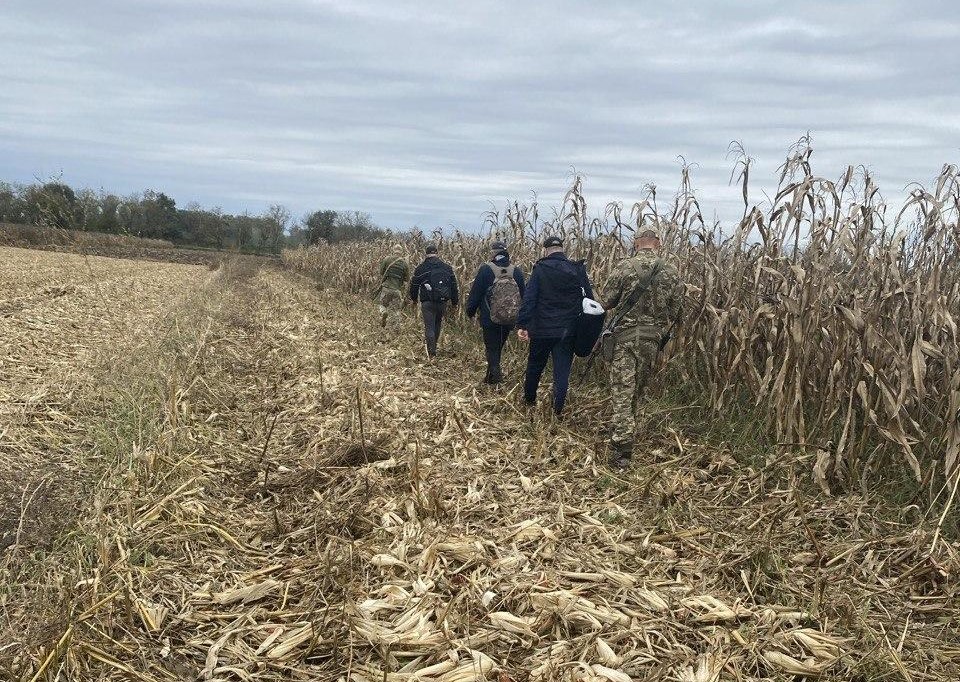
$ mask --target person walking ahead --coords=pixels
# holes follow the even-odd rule
[[[612,411],[610,451],[610,465],[615,468],[626,468],[631,462],[635,433],[638,401],[654,368],[657,356],[668,338],[669,329],[680,319],[684,288],[676,268],[660,256],[661,241],[658,233],[650,228],[637,233],[634,244],[635,256],[619,262],[604,288],[604,302],[607,309],[622,315],[615,331],[613,355],[610,365],[610,391]]]
[[[506,244],[498,240],[491,245],[491,260],[481,265],[475,276],[466,305],[466,315],[472,319],[479,311],[479,319],[483,334],[487,365],[484,383],[495,385],[503,380],[501,365],[502,350],[516,321],[525,288],[525,279],[522,271],[511,263]]]
[[[459,293],[456,279],[451,266],[439,259],[437,246],[429,243],[425,249],[425,259],[415,270],[410,282],[409,293],[410,299],[415,302],[419,300],[422,312],[426,344],[429,357],[436,356],[437,344],[441,330],[443,317],[447,309],[448,303],[455,307],[459,304]]]
[[[544,256],[535,265],[525,292],[517,323],[519,339],[530,343],[524,388],[524,400],[529,407],[535,405],[538,386],[548,359],[552,355],[554,388],[553,407],[555,414],[561,415],[565,403],[574,353],[575,326],[582,309],[582,298],[594,296],[584,264],[569,260],[564,253],[562,239],[552,235],[544,241]]]
[[[381,281],[379,299],[379,310],[381,318],[381,327],[386,327],[388,322],[394,327],[404,303],[404,297],[403,290],[409,278],[409,266],[403,255],[402,247],[398,244],[393,247],[392,254],[383,259],[380,268]]]

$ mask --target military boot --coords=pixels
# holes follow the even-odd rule
[[[632,458],[632,443],[617,443],[611,442],[608,464],[610,468],[621,471],[628,469],[630,466]]]

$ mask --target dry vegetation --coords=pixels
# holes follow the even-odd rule
[[[578,177],[561,207],[545,219],[536,204],[516,204],[488,215],[489,239],[462,235],[433,235],[442,242],[442,256],[454,265],[461,280],[468,283],[494,237],[507,239],[516,262],[529,266],[538,256],[537,243],[548,233],[564,234],[574,257],[587,259],[594,283],[601,286],[623,253],[622,245],[638,225],[655,224],[661,229],[689,290],[684,324],[674,350],[683,357],[680,379],[716,411],[758,406],[775,441],[802,446],[823,491],[852,489],[863,479],[907,467],[914,478],[935,492],[956,476],[960,443],[960,353],[958,343],[960,272],[960,182],[956,166],[946,166],[932,188],[914,187],[901,207],[891,210],[867,171],[850,167],[837,182],[813,174],[809,140],[801,140],[783,165],[778,188],[767,206],[747,204],[750,161],[738,148],[737,176],[743,187],[744,217],[731,233],[723,233],[718,226],[705,224],[685,166],[680,190],[664,209],[653,187],[634,205],[610,204],[600,217],[591,218]],[[356,292],[370,291],[376,286],[377,266],[391,246],[385,242],[378,245],[322,246],[285,253],[286,263],[330,286]],[[418,262],[424,237],[419,235],[405,244],[412,261]]]
[[[5,345],[0,408],[17,419],[0,427],[0,463],[25,483],[16,498],[15,531],[1,563],[0,677],[19,680],[308,680],[407,681],[540,680],[715,682],[738,680],[954,680],[960,678],[960,605],[954,579],[960,566],[951,491],[944,486],[944,376],[953,371],[954,340],[944,335],[956,305],[947,264],[956,215],[943,203],[935,238],[894,238],[892,228],[856,222],[874,210],[845,211],[801,250],[791,240],[792,208],[762,219],[766,242],[749,247],[746,236],[759,214],[726,241],[702,230],[688,190],[665,218],[641,201],[630,220],[661,220],[690,285],[686,330],[651,395],[635,468],[622,476],[604,470],[604,386],[595,379],[571,395],[572,418],[559,424],[542,412],[528,418],[516,404],[523,351],[510,342],[507,387],[481,387],[482,355],[474,330],[455,320],[446,331],[437,364],[425,363],[417,320],[407,317],[399,334],[387,336],[377,326],[374,265],[388,244],[328,247],[286,254],[286,262],[311,277],[240,261],[208,269],[5,250],[0,261],[0,339]],[[575,241],[600,283],[618,255],[622,213],[614,206],[598,221],[587,220],[579,182],[550,222],[520,204],[489,220],[525,263],[534,257],[534,237],[558,228]],[[31,519],[31,492],[55,490],[63,480],[76,509],[64,519]],[[481,259],[485,242],[456,235],[442,246],[465,279]],[[784,201],[822,209],[826,186],[786,174]],[[912,349],[919,338],[923,375],[916,381],[914,355],[893,362],[896,342]],[[927,485],[911,484],[908,451],[916,457]],[[897,400],[906,444],[890,429]],[[888,478],[907,492],[892,500]],[[936,272],[935,288],[916,267]]]
[[[65,522],[62,505],[75,506],[75,484],[81,479],[88,460],[72,403],[77,390],[92,390],[91,364],[126,338],[141,336],[154,328],[169,302],[201,282],[203,269],[49,254],[43,252],[0,248],[0,349],[0,413],[3,417],[0,444],[0,548],[18,544],[21,551],[49,542],[49,533],[36,534],[45,521]]]
[[[78,388],[60,409],[74,425],[66,437],[88,469],[77,517],[49,548],[25,555],[16,543],[5,554],[2,674],[11,679],[412,680],[789,680],[801,675],[834,680],[952,680],[960,670],[955,586],[956,545],[935,538],[936,524],[907,516],[873,495],[818,496],[803,475],[804,460],[788,450],[753,459],[737,442],[712,441],[711,418],[655,401],[636,470],[621,478],[603,471],[602,397],[596,386],[576,394],[571,405],[584,417],[559,425],[542,414],[529,421],[518,411],[513,387],[497,393],[478,386],[482,358],[473,335],[453,326],[435,366],[423,362],[416,322],[409,318],[398,338],[382,337],[371,302],[277,271],[231,266],[213,273],[158,264],[151,287],[173,287],[207,277],[199,295],[175,303],[152,296],[131,299],[129,315],[152,315],[148,324],[117,333],[117,344],[85,373],[65,357]],[[108,307],[120,307],[121,286],[102,292]],[[517,378],[523,361],[514,347],[508,373]]]
[[[28,225],[8,223],[0,223],[0,246],[60,249],[74,248],[81,249],[114,249],[125,248],[174,249],[174,244],[164,240],[143,238],[130,236]]]
[[[237,252],[198,248],[178,247],[169,241],[114,234],[29,225],[0,223],[0,246],[24,248],[118,258],[168,262],[185,264],[217,266],[222,261],[238,257]],[[265,261],[275,259],[271,256],[245,254],[241,258]]]
[[[112,468],[119,453],[112,451],[113,433],[142,426],[153,418],[145,412],[135,419],[112,423],[116,416],[105,409],[108,401],[116,401],[115,391],[134,391],[133,384],[123,385],[114,373],[121,364],[150,361],[149,357],[123,357],[124,353],[138,348],[161,327],[170,305],[209,276],[205,268],[126,261],[5,248],[0,248],[0,435],[0,565],[2,616],[0,623],[0,660],[8,660],[30,641],[41,642],[46,632],[64,617],[55,609],[69,599],[59,575],[63,556],[48,553],[55,545],[74,546],[73,523],[91,502],[91,491],[102,472]],[[133,434],[123,432],[118,447],[128,447]]]

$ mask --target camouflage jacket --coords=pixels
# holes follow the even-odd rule
[[[409,265],[402,256],[390,255],[383,260],[380,267],[381,281],[381,287],[394,289],[402,291],[409,278]]]
[[[625,313],[617,326],[618,330],[632,328],[640,325],[660,328],[664,330],[680,317],[685,290],[675,266],[664,258],[658,272],[648,288],[629,312]],[[603,302],[608,310],[613,310],[613,315],[617,315],[616,305],[625,304],[631,293],[639,283],[647,277],[660,256],[653,250],[643,250],[633,257],[621,261],[616,267],[603,288]]]

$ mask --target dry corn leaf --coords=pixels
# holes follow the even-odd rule
[[[240,588],[237,588],[218,593],[212,595],[213,601],[222,605],[228,605],[238,603],[249,603],[260,600],[268,596],[277,590],[282,584],[281,582],[269,579],[260,583]]]
[[[613,669],[600,664],[593,664],[591,667],[593,673],[599,677],[610,682],[632,682],[632,678],[624,672]]]

